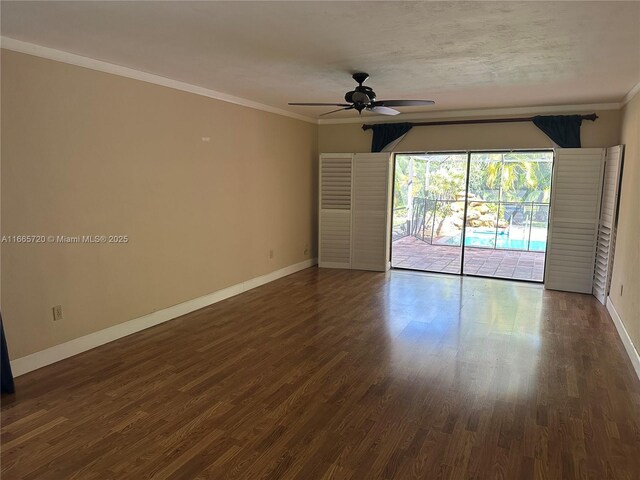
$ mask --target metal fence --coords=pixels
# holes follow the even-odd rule
[[[549,202],[525,202],[503,201],[468,200],[466,222],[464,218],[464,207],[454,208],[454,204],[465,206],[463,200],[446,200],[415,197],[413,201],[413,210],[406,206],[393,208],[393,240],[411,235],[429,244],[461,246],[462,228],[466,224],[466,238],[473,240],[477,238],[478,231],[482,230],[483,240],[490,236],[486,229],[493,229],[493,241],[486,245],[465,243],[466,245],[481,248],[531,251],[533,228],[540,228],[546,231],[548,226]],[[522,242],[519,247],[507,246],[500,246],[498,241],[505,233],[508,244]],[[452,224],[459,229],[457,243],[453,242],[455,235],[451,235]],[[521,238],[511,238],[511,231],[523,229]],[[446,226],[449,230],[443,235],[441,229]],[[544,240],[535,239],[534,242],[546,242],[546,235]],[[541,252],[545,247],[532,249]],[[409,210],[412,210],[412,215],[408,219]],[[477,216],[474,211],[483,211]],[[482,204],[489,208],[481,208]],[[493,222],[488,218],[493,217]]]

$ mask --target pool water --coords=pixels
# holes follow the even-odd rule
[[[525,250],[538,251],[542,252],[546,251],[546,232],[544,232],[544,238],[534,238],[541,237],[539,233],[533,236],[533,231],[531,240],[523,239],[521,235],[517,235],[521,238],[513,238],[505,232],[499,231],[496,237],[496,231],[491,229],[481,230],[474,230],[468,229],[466,233],[465,242],[465,246],[491,248],[521,250]],[[445,240],[443,244],[459,246],[461,242],[460,236],[452,236]]]

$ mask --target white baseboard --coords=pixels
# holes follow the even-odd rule
[[[640,378],[640,356],[629,335],[609,296],[607,297],[606,306],[625,348],[626,351],[631,361],[638,378]]]
[[[262,275],[204,296],[175,305],[90,334],[11,361],[11,366],[14,376],[19,376],[118,339],[170,320],[221,301],[278,279],[313,266],[318,260],[314,258]]]

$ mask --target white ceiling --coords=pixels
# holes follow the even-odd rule
[[[287,101],[338,102],[355,85],[349,75],[355,71],[367,71],[379,99],[434,99],[436,107],[401,108],[402,112],[617,102],[640,80],[640,2],[181,2],[1,2],[1,35],[120,65],[315,117],[327,108],[288,107]],[[358,115],[353,112],[343,112],[333,117]]]

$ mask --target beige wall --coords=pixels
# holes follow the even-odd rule
[[[634,98],[625,106],[622,112],[622,128],[621,143],[625,144],[624,166],[619,211],[619,219],[610,296],[612,301],[628,332],[636,348],[640,350],[640,94],[636,94]]]
[[[553,147],[552,141],[531,122],[521,123],[414,127],[397,146],[395,152],[451,150],[482,149],[539,148]],[[319,130],[319,149],[320,153],[365,152],[370,151],[372,134],[370,130],[365,132],[361,129],[362,123],[366,123],[366,116],[363,116],[363,122],[356,124],[320,125]],[[582,123],[581,134],[583,147],[604,147],[618,144],[620,133],[620,112],[617,110],[597,111],[600,118],[594,122],[586,121]],[[569,110],[568,114],[577,113]],[[462,118],[451,118],[451,120],[457,120]],[[548,113],[541,110],[540,114]],[[501,118],[509,116],[502,114]]]
[[[2,130],[1,227],[3,235],[129,235],[129,243],[122,245],[2,244],[2,311],[11,357],[16,358],[212,292],[315,256],[317,135],[316,125],[171,89],[9,51],[2,51]],[[51,307],[62,303],[65,319],[53,323]]]

